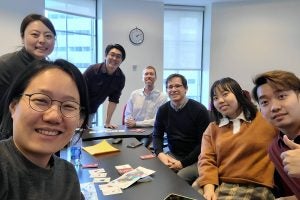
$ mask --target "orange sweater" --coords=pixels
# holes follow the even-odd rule
[[[232,123],[222,127],[220,127],[214,122],[210,123],[203,136],[201,150],[198,163],[199,178],[197,180],[199,186],[202,187],[207,184],[219,185],[223,182],[229,183],[250,184],[257,184],[269,187],[273,187],[273,182],[274,166],[270,160],[267,153],[267,149],[269,145],[278,132],[264,119],[262,115],[258,112],[255,119],[251,123],[243,121],[241,124],[240,131],[234,135],[232,129]]]

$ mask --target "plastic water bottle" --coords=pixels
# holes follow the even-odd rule
[[[70,142],[69,149],[70,157],[70,161],[73,165],[77,167],[81,165],[81,157],[82,137],[81,139],[80,134],[75,134],[71,140]]]

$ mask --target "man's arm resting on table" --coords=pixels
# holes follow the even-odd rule
[[[104,127],[105,125],[105,128],[117,128],[117,125],[115,125],[111,124],[111,119],[114,112],[116,108],[117,104],[118,103],[111,102],[109,101],[107,110],[107,114],[105,123]]]

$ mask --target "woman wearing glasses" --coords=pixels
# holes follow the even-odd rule
[[[52,53],[55,43],[56,32],[53,25],[49,19],[41,15],[37,14],[30,14],[24,18],[21,24],[20,29],[20,33],[22,41],[23,46],[21,50],[3,55],[0,58],[0,105],[2,105],[1,100],[7,90],[9,86],[17,75],[28,68],[27,65],[36,60],[44,60],[48,55]],[[0,119],[2,114],[2,108],[0,111]]]
[[[86,128],[88,120],[88,98],[84,79],[80,71],[72,64],[63,60],[57,60],[53,62],[41,61],[35,61],[28,66],[28,70],[18,76],[16,80],[9,89],[5,100],[4,113],[0,127],[7,133],[12,136],[8,139],[0,141],[0,200],[11,199],[44,199],[48,200],[75,199],[82,199],[79,182],[73,165],[61,159],[53,154],[62,149],[70,140],[74,134],[76,129],[82,129]]]

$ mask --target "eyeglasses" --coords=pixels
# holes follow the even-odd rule
[[[167,88],[169,90],[174,89],[172,88],[178,89],[184,85],[177,84],[175,85],[168,85]]]
[[[121,54],[117,54],[110,52],[112,53],[107,54],[112,58],[115,58],[119,60],[122,59],[122,55]]]
[[[59,102],[60,104],[60,111],[63,116],[67,118],[70,118],[75,117],[79,115],[82,108],[77,102],[68,100],[69,101],[61,101],[52,99],[47,95],[40,93],[34,93],[32,94],[22,94],[25,96],[29,97],[29,104],[32,109],[38,112],[43,112],[48,110],[52,105],[53,101]]]

